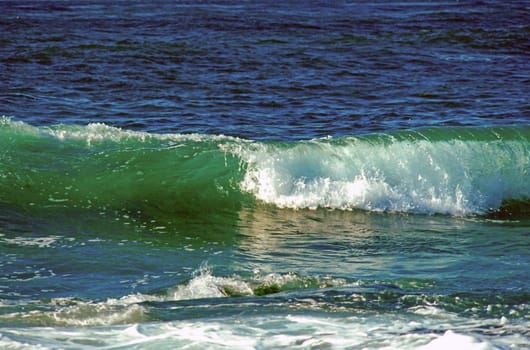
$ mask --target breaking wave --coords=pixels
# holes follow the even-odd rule
[[[439,128],[368,135],[285,142],[261,142],[220,135],[174,134],[156,134],[123,130],[102,124],[76,125],[58,125],[50,127],[36,127],[4,117],[0,121],[0,205],[38,211],[53,210],[125,210],[134,214],[153,216],[234,211],[246,205],[266,204],[282,208],[303,209],[321,208],[453,215],[458,216],[499,214],[504,216],[529,214],[530,126],[467,128]]]

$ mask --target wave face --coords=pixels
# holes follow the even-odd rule
[[[356,209],[465,216],[485,214],[501,210],[508,202],[511,208],[527,208],[530,195],[530,126],[483,128],[440,128],[352,137],[290,142],[258,142],[223,136],[168,134],[155,134],[122,130],[102,124],[74,126],[35,127],[3,117],[0,123],[0,199],[1,205],[37,211],[55,209],[125,210],[129,212],[155,216],[179,213],[202,213],[238,210],[241,206],[261,202],[282,208],[305,209],[327,208],[345,210]]]
[[[123,210],[144,215],[159,216],[165,214],[217,211],[221,209],[237,209],[241,202],[241,193],[233,190],[237,185],[239,168],[238,161],[234,157],[219,150],[219,145],[225,142],[240,142],[229,137],[198,135],[164,135],[127,131],[101,124],[90,124],[86,126],[59,125],[52,127],[34,127],[24,123],[4,119],[0,124],[0,203],[25,209],[36,210],[58,209]]]

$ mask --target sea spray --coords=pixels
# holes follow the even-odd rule
[[[446,214],[460,216],[483,214],[496,211],[508,200],[526,203],[530,195],[529,171],[530,167],[530,127],[513,128],[485,128],[463,129],[441,128],[412,132],[302,141],[294,143],[259,143],[241,153],[248,165],[241,188],[253,194],[261,201],[283,207],[298,209],[308,208],[357,209],[435,214]]]

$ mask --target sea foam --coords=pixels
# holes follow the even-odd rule
[[[471,138],[464,134],[438,139],[417,133],[407,137],[397,138],[392,136],[359,138],[353,137],[336,141],[331,140],[316,140],[291,144],[258,144],[252,149],[245,150],[240,156],[249,164],[240,189],[251,193],[261,201],[281,207],[298,209],[305,208],[362,209],[374,211],[388,211],[451,215],[460,216],[483,214],[498,209],[506,199],[527,199],[530,195],[529,171],[530,167],[530,144],[525,138],[515,139],[506,139],[492,130],[486,137]]]

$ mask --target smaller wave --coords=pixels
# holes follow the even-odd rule
[[[327,277],[305,277],[292,273],[282,274],[272,273],[264,275],[256,270],[252,278],[245,280],[238,276],[228,277],[215,277],[207,266],[203,266],[195,273],[195,277],[187,284],[178,286],[169,291],[166,300],[177,300],[203,298],[235,296],[250,296],[255,295],[259,296],[294,290],[310,288],[323,288],[345,284],[346,280]]]
[[[283,348],[303,345],[348,348],[356,344],[366,347],[387,348],[390,340],[395,341],[392,346],[398,348],[436,349],[453,345],[481,349],[495,345],[504,348],[509,344],[519,346],[526,344],[528,323],[528,296],[526,292],[505,295],[478,293],[444,295],[433,292],[432,286],[438,282],[422,280],[366,281],[349,282],[329,277],[306,277],[291,273],[262,274],[258,271],[246,278],[238,275],[222,277],[214,275],[208,266],[201,266],[188,281],[158,294],[134,294],[102,301],[86,301],[74,298],[56,298],[39,302],[30,301],[25,304],[3,301],[0,305],[1,345],[11,348],[26,348],[28,344],[40,344],[34,348],[59,348],[82,345],[89,347],[118,347],[145,346],[160,348],[174,348],[176,343],[184,346],[244,347]],[[257,297],[268,288],[266,294],[280,292],[277,296]]]
[[[145,294],[140,293],[127,295],[120,298],[112,298],[102,301],[88,301],[69,297],[51,299],[45,308],[41,310],[30,305],[23,308],[31,311],[17,311],[0,315],[0,323],[7,322],[12,325],[78,327],[118,325],[144,322],[149,320],[149,307],[144,303],[159,303],[217,298],[259,296],[294,290],[339,286],[345,284],[346,280],[327,277],[305,277],[292,273],[280,274],[274,273],[263,275],[257,271],[252,278],[246,279],[238,275],[227,277],[215,276],[208,266],[204,265],[196,271],[191,279],[185,283],[172,287],[161,293]]]
[[[4,311],[0,314],[0,324],[21,327],[34,326],[79,327],[108,326],[141,323],[179,318],[186,308],[203,310],[205,305],[226,305],[229,309],[235,306],[256,303],[264,307],[287,303],[297,310],[324,310],[328,312],[340,312],[358,310],[369,310],[373,312],[384,312],[397,309],[406,309],[418,315],[451,313],[472,313],[475,318],[502,317],[521,319],[528,313],[527,293],[500,296],[492,294],[475,294],[433,295],[428,292],[437,282],[428,280],[355,281],[329,276],[305,276],[294,273],[272,273],[262,274],[259,270],[248,276],[239,275],[225,276],[216,276],[206,264],[196,270],[188,281],[157,293],[138,293],[126,295],[120,298],[111,298],[101,301],[80,299],[72,297],[53,298],[43,301],[41,305],[31,301],[26,304],[13,303],[0,305]],[[233,301],[215,301],[235,297]],[[263,300],[258,297],[269,296]]]

